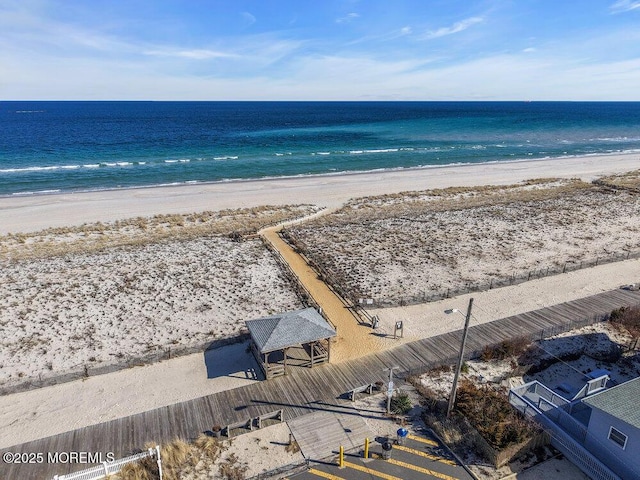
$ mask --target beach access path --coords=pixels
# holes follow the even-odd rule
[[[299,281],[328,318],[336,329],[337,335],[331,346],[331,362],[337,362],[360,357],[369,353],[385,347],[380,344],[384,341],[390,342],[391,340],[370,335],[370,330],[360,325],[358,320],[342,299],[320,278],[317,273],[300,254],[295,251],[278,233],[282,230],[282,226],[264,229],[260,233],[263,237],[273,248],[277,250]]]
[[[113,452],[118,458],[148,443],[166,443],[177,437],[192,440],[216,424],[223,425],[243,421],[282,409],[284,419],[289,420],[314,411],[334,409],[338,398],[343,397],[351,390],[386,379],[385,367],[398,367],[396,373],[399,378],[438,366],[454,363],[463,333],[459,330],[453,332],[413,342],[355,359],[316,368],[295,368],[289,375],[206,396],[126,417],[3,449],[15,453],[80,452]],[[605,316],[619,306],[640,304],[640,292],[617,289],[589,297],[470,327],[467,343],[467,356],[503,340],[526,335],[532,338],[538,338],[574,328],[597,316]],[[53,463],[0,465],[0,478],[45,478],[78,470],[78,465]]]

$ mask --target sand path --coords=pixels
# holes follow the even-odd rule
[[[282,225],[261,230],[261,234],[282,256],[298,278],[301,283],[324,312],[336,328],[337,336],[331,347],[331,363],[338,362],[359,357],[371,352],[380,350],[383,346],[378,338],[369,335],[370,329],[359,325],[357,320],[343,302],[324,281],[320,280],[316,271],[307,263],[303,257],[294,251],[292,247],[281,238],[279,233],[282,229]]]

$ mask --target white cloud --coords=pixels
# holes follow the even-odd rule
[[[524,49],[523,48],[523,53],[531,53],[536,51],[537,49],[533,47],[529,47]]]
[[[348,13],[346,16],[337,18],[335,21],[337,22],[335,23],[348,23],[360,17],[359,13],[355,13],[351,12],[353,13]]]
[[[169,57],[175,57],[199,60],[204,60],[216,58],[235,58],[239,55],[204,49],[179,50],[175,49],[158,49],[154,50],[148,50],[141,53],[148,56]]]
[[[256,21],[257,21],[255,16],[248,12],[241,12],[241,15],[244,21],[246,27],[253,25]]]
[[[425,39],[433,39],[454,34],[463,31],[476,24],[483,22],[483,18],[479,17],[473,17],[457,22],[452,25],[448,27],[443,27],[436,30],[427,32],[422,38]]]
[[[640,1],[636,0],[619,0],[610,6],[610,10],[614,13],[618,13],[630,11],[640,9]]]
[[[400,31],[401,35],[409,35],[412,33],[412,29],[410,26],[406,26],[402,28],[401,29]]]
[[[553,55],[532,57],[522,54],[492,56],[446,66],[433,64],[427,66],[415,60],[379,60],[365,56],[305,56],[290,65],[286,75],[276,77],[265,72],[248,77],[238,74],[232,76],[198,75],[190,74],[179,68],[153,68],[149,65],[132,59],[128,62],[92,59],[71,59],[63,64],[53,58],[28,60],[7,58],[5,52],[0,51],[0,81],[6,98],[52,99],[193,100],[346,100],[373,99],[420,100],[523,100],[638,100],[637,79],[640,72],[640,59],[621,62],[607,62],[599,64],[582,64],[567,57]],[[48,80],[43,89],[42,77]]]

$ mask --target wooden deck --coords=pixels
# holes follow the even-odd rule
[[[321,460],[338,453],[336,449],[341,445],[345,447],[345,451],[350,451],[361,447],[365,438],[372,440],[376,437],[369,428],[361,414],[348,406],[341,407],[337,405],[330,410],[319,411],[293,419],[288,422],[290,429],[300,448],[302,453],[306,459]]]
[[[12,452],[43,452],[46,459],[47,452],[114,452],[117,458],[127,455],[149,442],[156,444],[167,442],[177,437],[190,440],[217,424],[223,425],[237,422],[280,409],[284,409],[284,419],[289,420],[311,412],[336,410],[336,399],[356,387],[386,379],[386,373],[382,370],[390,365],[400,367],[395,373],[400,377],[426,370],[435,366],[454,363],[461,339],[461,330],[406,344],[358,359],[311,369],[307,368],[294,369],[290,375],[203,397],[3,449]],[[586,298],[471,327],[467,342],[467,352],[471,355],[484,347],[509,338],[526,335],[537,338],[568,330],[597,315],[606,315],[613,309],[625,305],[640,305],[640,292],[615,290]],[[0,462],[0,479],[47,478],[89,467],[84,465],[49,464],[45,463],[36,465],[8,465]]]

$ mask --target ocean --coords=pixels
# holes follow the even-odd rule
[[[0,195],[24,195],[295,176],[475,163],[634,152],[640,152],[640,103],[636,102],[62,102],[9,101],[0,103]]]

